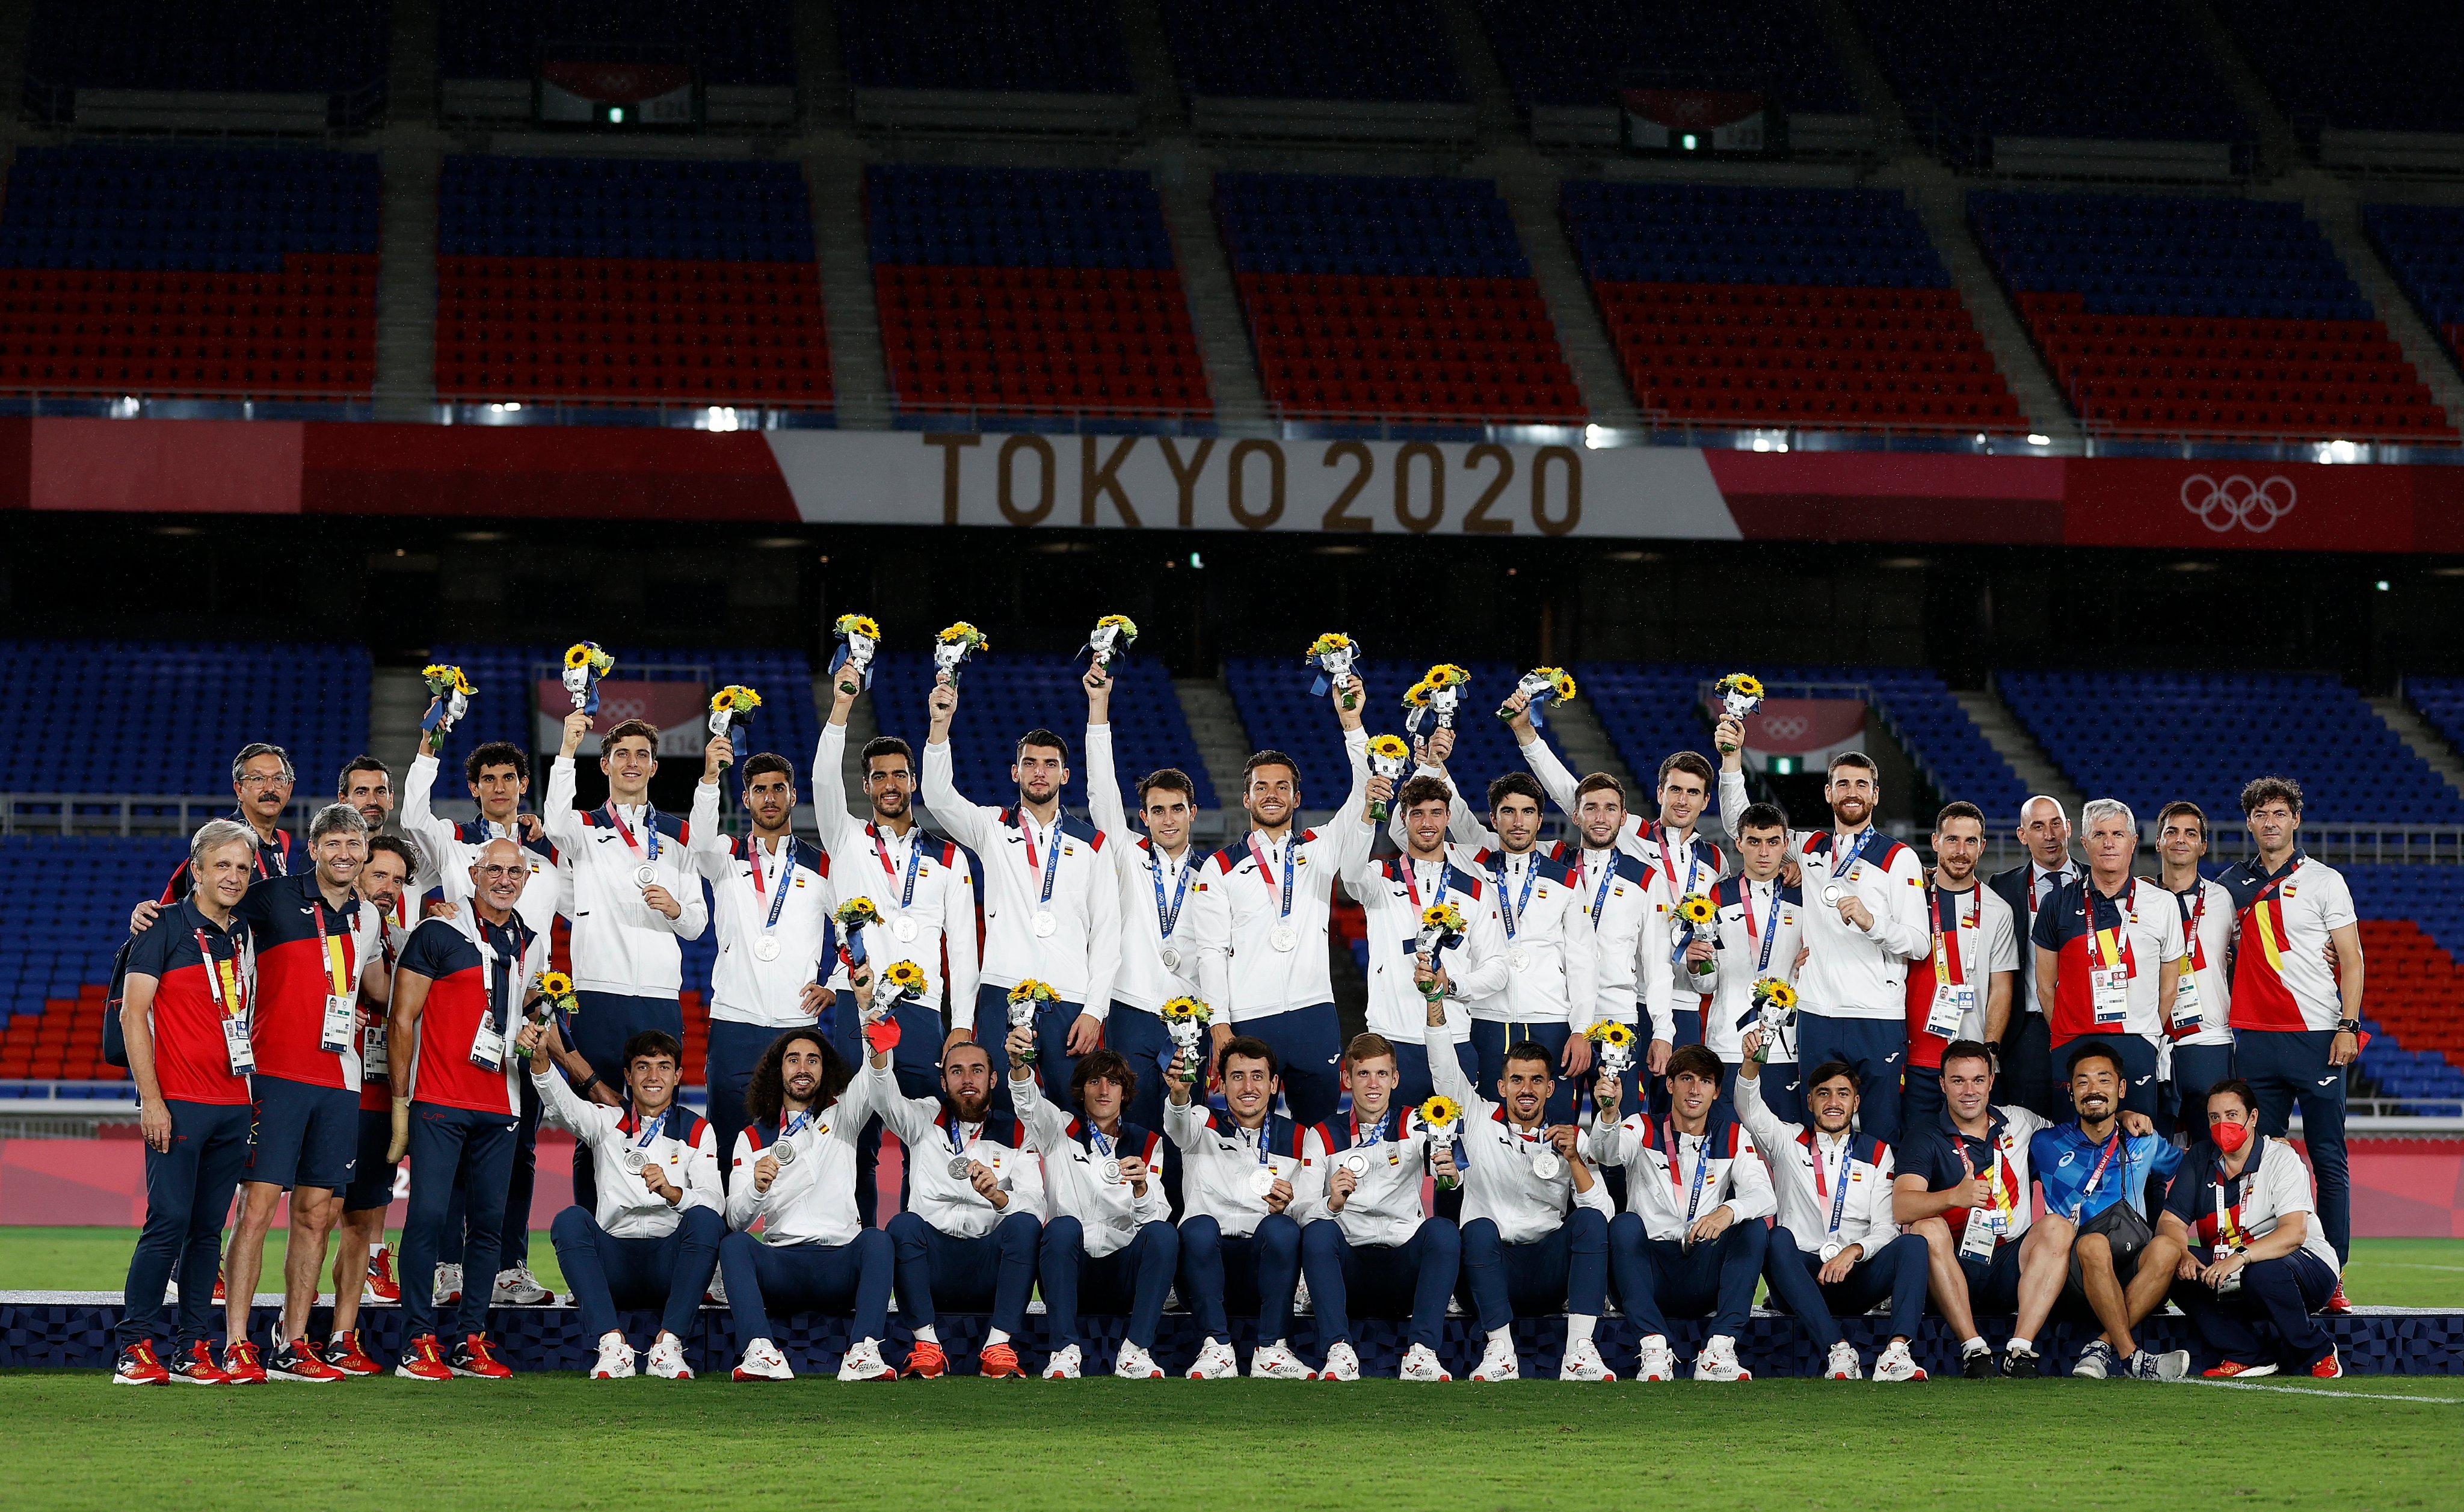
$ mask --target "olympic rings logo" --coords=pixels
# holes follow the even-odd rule
[[[2297,489],[2292,481],[2278,474],[2257,483],[2246,475],[2233,474],[2220,480],[2202,473],[2188,476],[2181,485],[2180,495],[2183,506],[2213,533],[2226,534],[2238,527],[2255,534],[2264,534],[2297,506]]]
[[[1763,734],[1780,740],[1795,739],[1807,734],[1810,728],[1810,720],[1804,715],[1766,715],[1761,722]]]

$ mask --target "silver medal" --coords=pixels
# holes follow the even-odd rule
[[[1248,1180],[1249,1188],[1253,1195],[1264,1198],[1269,1195],[1277,1178],[1275,1173],[1270,1167],[1261,1165],[1251,1171]]]
[[[901,916],[891,921],[891,931],[894,937],[903,943],[911,943],[918,937],[919,928],[912,918]]]
[[[1821,891],[1821,899],[1825,906],[1836,907],[1842,901],[1846,891],[1838,883],[1826,883]]]
[[[1040,910],[1032,917],[1032,931],[1038,937],[1050,937],[1056,932],[1058,925],[1057,917],[1048,910]]]
[[[752,953],[757,959],[766,962],[775,960],[780,956],[781,947],[775,936],[765,934],[756,939],[752,946]]]
[[[658,877],[656,867],[646,863],[636,866],[633,870],[632,877],[637,887],[646,888],[656,884]]]
[[[1295,949],[1298,937],[1296,931],[1288,925],[1279,925],[1272,931],[1269,938],[1270,945],[1279,952],[1289,952]]]
[[[1108,1184],[1118,1184],[1122,1177],[1122,1170],[1120,1162],[1114,1158],[1106,1158],[1100,1164],[1098,1170],[1102,1181]]]
[[[1530,957],[1529,952],[1523,947],[1517,946],[1509,949],[1507,956],[1510,968],[1518,972],[1527,971],[1530,965]]]
[[[1345,1154],[1340,1161],[1341,1168],[1356,1177],[1366,1175],[1370,1163],[1367,1156],[1355,1150]]]
[[[773,1149],[773,1155],[778,1164],[782,1168],[792,1165],[796,1158],[796,1148],[793,1143],[782,1137],[781,1141]]]
[[[1552,1151],[1544,1149],[1531,1159],[1531,1172],[1542,1181],[1553,1180],[1562,1171],[1562,1160]]]
[[[630,1173],[638,1174],[644,1172],[649,1164],[649,1158],[639,1148],[625,1150],[621,1158],[624,1169]]]
[[[970,1180],[971,1160],[963,1156],[957,1156],[952,1159],[948,1167],[949,1172],[953,1178],[962,1181]]]
[[[1820,1260],[1826,1264],[1834,1260],[1842,1253],[1844,1246],[1837,1240],[1827,1240],[1821,1245],[1818,1253]]]
[[[1177,947],[1168,944],[1162,947],[1160,953],[1161,962],[1166,972],[1177,973],[1181,963],[1181,955]]]

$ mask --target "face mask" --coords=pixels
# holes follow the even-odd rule
[[[2249,1126],[2234,1122],[2218,1121],[2211,1125],[2211,1137],[2219,1150],[2226,1153],[2237,1152],[2248,1140],[2251,1131]]]

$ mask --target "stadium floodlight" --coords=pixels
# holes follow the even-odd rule
[[[2026,438],[2028,444],[2035,447],[2042,448],[2050,446],[2050,437],[2043,433],[2031,432]]]
[[[2377,580],[2375,583],[2375,590],[2383,593],[2391,591],[2391,585],[2389,580]]]
[[[2335,439],[2319,445],[2316,449],[2318,461],[2323,464],[2355,463],[2364,459],[2365,449],[2361,445],[2347,439]]]
[[[610,124],[623,124],[626,120],[625,108],[621,106],[610,106],[607,113],[607,119]]]
[[[1188,565],[1193,569],[1202,570],[1204,566],[1201,553],[1193,550],[1188,557]]]
[[[1683,135],[1681,140],[1683,148],[1687,151],[1693,151],[1697,149],[1699,142],[1698,135],[1689,132]]]
[[[733,407],[719,406],[710,406],[704,410],[698,428],[715,432],[732,432],[743,427],[738,411]]]
[[[1605,427],[1595,424],[1585,426],[1584,434],[1584,446],[1590,449],[1598,449],[1608,442],[1612,433]]]

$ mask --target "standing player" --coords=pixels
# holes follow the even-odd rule
[[[126,1278],[114,1384],[224,1384],[207,1335],[222,1227],[248,1155],[251,1049],[247,1030],[254,982],[249,927],[234,914],[253,878],[259,849],[253,830],[234,820],[213,820],[197,830],[183,873],[192,883],[184,899],[167,905],[129,948],[121,1018],[130,1075],[140,1096],[147,1210]],[[166,1289],[176,1276],[181,1290],[167,1364],[157,1348]]]
[[[2365,976],[2362,942],[2349,888],[2342,875],[2299,849],[2303,796],[2291,778],[2264,776],[2246,785],[2239,799],[2258,855],[2229,869],[2219,879],[2233,898],[2236,916],[2231,1011],[2236,1071],[2257,1096],[2260,1130],[2283,1138],[2297,1101],[2302,1114],[2305,1147],[2316,1177],[2320,1223],[2340,1260],[2348,1258],[2351,1194],[2344,1129],[2347,1068],[2357,1055]],[[2327,1310],[2348,1311],[2340,1281]]]
[[[2134,815],[2119,800],[2101,798],[2082,806],[2090,873],[2083,881],[2065,887],[2035,915],[2034,955],[2040,1002],[2048,1004],[2052,1051],[2067,1062],[2072,1042],[2092,1037],[2116,1051],[2123,1070],[2122,1110],[2152,1120],[2159,1114],[2158,1047],[2186,952],[2179,908],[2174,899],[2130,874],[2139,838]]]
[[[1252,826],[1239,841],[1211,856],[1201,869],[1195,915],[1183,928],[1196,927],[1201,1000],[1226,1009],[1234,1036],[1261,1041],[1273,1049],[1291,1119],[1303,1127],[1331,1117],[1338,1098],[1340,1039],[1331,975],[1329,925],[1335,881],[1369,858],[1375,831],[1366,817],[1370,775],[1360,712],[1368,696],[1358,677],[1340,679],[1330,693],[1351,767],[1349,795],[1323,831],[1299,827],[1300,777],[1295,759],[1277,750],[1254,753],[1244,767],[1243,804]]]
[[[1744,1059],[1743,1039],[1760,1013],[1753,1000],[1753,984],[1766,978],[1793,979],[1800,945],[1803,907],[1800,891],[1783,879],[1789,846],[1786,813],[1771,803],[1741,803],[1729,819],[1740,872],[1717,884],[1712,894],[1718,912],[1711,975],[1693,978],[1697,985],[1708,987],[1711,1002],[1701,1041],[1724,1063],[1720,1104],[1730,1108]],[[1799,1101],[1793,1085],[1794,1060],[1783,1052],[1781,1060],[1791,1085],[1763,1093],[1777,1107],[1793,1111]],[[1641,1106],[1629,1085],[1628,1106]]]
[[[957,791],[949,737],[959,691],[943,672],[929,696],[930,722],[924,762],[925,804],[953,838],[980,857],[985,916],[984,954],[972,1024],[972,1036],[992,1054],[1008,1035],[1006,995],[1023,980],[1040,980],[1054,994],[1035,1014],[1041,1062],[1054,1078],[1068,1078],[1076,1057],[1097,1047],[1121,958],[1120,894],[1102,834],[1091,824],[1065,814],[1061,798],[1069,775],[1065,742],[1049,730],[1031,730],[1017,742],[1011,772],[1018,790],[1015,809],[975,805]],[[1006,1079],[997,1079],[996,1097],[1006,1104]]]
[[[1568,1079],[1563,1086],[1552,1085],[1548,1116],[1552,1124],[1573,1121],[1575,1083],[1590,1064],[1591,1045],[1585,1035],[1597,1009],[1598,939],[1592,931],[1575,864],[1562,857],[1563,846],[1538,849],[1543,793],[1530,775],[1509,773],[1489,784],[1490,819],[1500,849],[1479,851],[1473,859],[1490,887],[1507,953],[1507,975],[1502,991],[1470,1001],[1471,1038],[1481,1085],[1496,1085],[1506,1073],[1507,1051],[1515,1044],[1540,1043]]]
[[[2179,900],[2189,959],[2176,978],[2174,998],[2164,1006],[2167,1031],[2172,1041],[2172,1092],[2181,1132],[2195,1142],[2200,1132],[2209,1088],[2233,1075],[2228,963],[2236,910],[2230,891],[2220,883],[2203,878],[2198,866],[2210,849],[2206,815],[2196,804],[2179,800],[2167,804],[2159,815],[2162,885]]]
[[[1987,884],[2010,908],[2021,940],[2033,941],[2035,916],[2062,887],[2076,883],[2079,872],[2070,854],[2073,828],[2060,801],[2041,794],[2023,803],[2016,837],[2029,852],[2028,862],[1992,876]],[[1999,1080],[2007,1102],[2049,1120],[2061,1107],[2057,1098],[2050,1035],[2050,1004],[2038,1001],[2037,975],[2032,964],[2020,972],[2012,1013],[1998,1046],[2002,1064]],[[2033,963],[2033,948],[2022,952],[2023,959]]]
[[[718,950],[714,971],[707,1051],[707,1112],[718,1148],[733,1153],[747,1118],[744,1095],[756,1063],[783,1030],[814,1027],[827,996],[822,982],[826,932],[835,905],[828,860],[818,848],[794,837],[791,826],[796,800],[792,764],[776,753],[759,753],[745,760],[741,779],[749,835],[727,837],[718,827],[720,775],[735,759],[734,744],[724,736],[710,741],[688,829],[694,838],[691,853],[695,871],[711,883]],[[721,1168],[722,1185],[733,1184],[729,1169]]]
[[[1907,1062],[1902,1123],[1903,1129],[1930,1129],[1942,1111],[1940,1059],[1947,1041],[1963,1039],[2000,1043],[2006,1030],[2021,957],[2011,907],[1980,881],[1976,870],[1983,849],[1984,821],[1980,809],[1956,800],[1941,809],[1930,840],[1935,858],[1926,901],[1931,942],[1929,951],[1910,965],[1905,992]]]
[[[1808,957],[1799,977],[1798,1063],[1800,1073],[1835,1060],[1855,1067],[1862,1091],[1861,1129],[1885,1142],[1897,1139],[1902,1121],[1900,1085],[1905,1051],[1905,986],[1909,961],[1929,950],[1923,868],[1914,851],[1881,833],[1874,822],[1880,798],[1879,774],[1870,756],[1852,751],[1833,758],[1825,788],[1834,826],[1806,840],[1799,849]]]
[[[1427,991],[1420,984],[1420,972],[1426,967],[1430,988],[1457,1002],[1491,997],[1504,989],[1507,970],[1505,943],[1485,880],[1452,862],[1445,838],[1453,794],[1444,779],[1416,775],[1394,797],[1404,826],[1403,854],[1389,860],[1361,859],[1343,879],[1363,909],[1369,951],[1367,1029],[1389,1040],[1400,1079],[1392,1095],[1400,1106],[1416,1106],[1434,1093],[1421,1035]],[[1453,944],[1440,943],[1431,961],[1418,955],[1426,909],[1451,905],[1465,922],[1462,937]],[[1371,778],[1371,800],[1383,800],[1383,778]],[[1468,1041],[1456,1041],[1451,1053],[1468,1057]]]
[[[392,1074],[387,1027],[392,970],[409,931],[399,923],[398,912],[408,878],[419,869],[412,845],[399,835],[376,835],[355,884],[362,903],[375,919],[372,970],[364,975],[359,1011],[362,1072],[357,1154],[352,1178],[342,1194],[341,1219],[335,1231],[335,1306],[324,1362],[350,1376],[374,1375],[382,1370],[362,1346],[357,1315],[364,1302],[393,1304],[400,1300],[384,1237],[399,1162],[390,1159]],[[407,1088],[409,1050],[407,1046],[401,1084]]]
[[[1256,1038],[1237,1034],[1215,1058],[1225,1104],[1223,1118],[1192,1098],[1196,1067],[1177,1059],[1166,1072],[1170,1081],[1164,1133],[1182,1152],[1184,1212],[1180,1226],[1182,1295],[1203,1338],[1189,1379],[1217,1379],[1239,1374],[1227,1319],[1232,1304],[1257,1308],[1257,1342],[1249,1373],[1252,1378],[1307,1379],[1312,1374],[1289,1349],[1287,1334],[1300,1271],[1300,1225],[1315,1216],[1319,1199],[1305,1163],[1300,1125],[1272,1113],[1279,1080],[1274,1049]]]
[[[2027,1108],[1993,1105],[1993,1052],[1979,1041],[1954,1041],[1945,1048],[1942,1065],[1944,1116],[1930,1129],[1912,1129],[1901,1147],[1893,1198],[1893,1217],[1926,1242],[1930,1296],[1961,1348],[1960,1371],[1970,1380],[1991,1377],[1994,1358],[1974,1323],[1974,1313],[2015,1314],[2018,1322],[2001,1368],[2003,1375],[2035,1379],[2041,1371],[2033,1338],[2050,1313],[2067,1278],[2067,1237],[2035,1235],[2030,1186],[2030,1142],[2048,1123]]]

